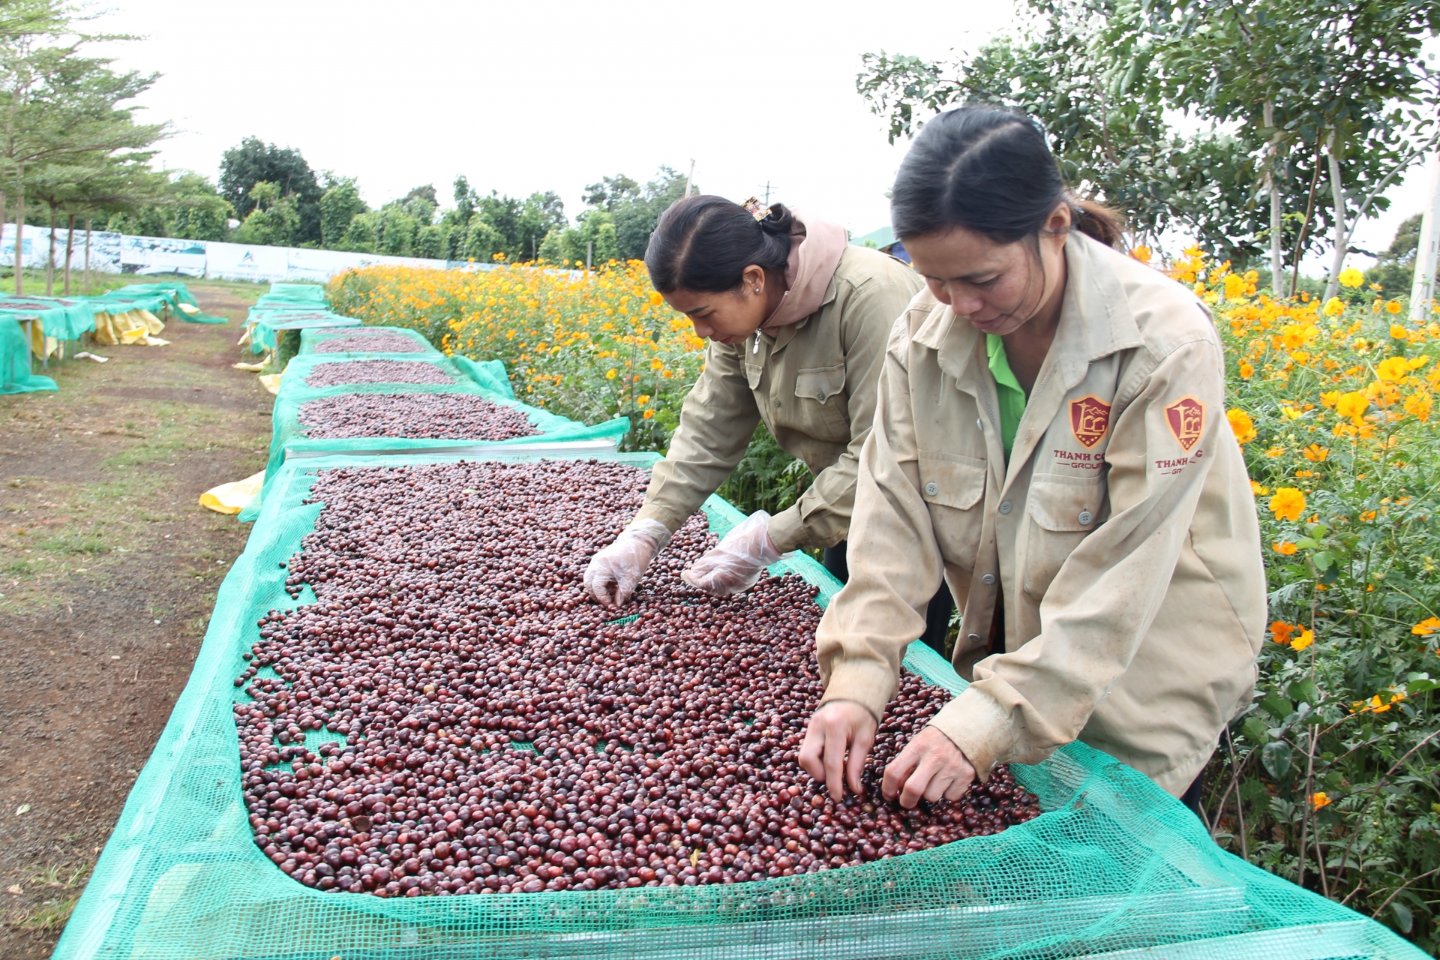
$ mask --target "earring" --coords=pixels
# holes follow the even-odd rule
[[[754,294],[758,295],[760,292],[760,288],[757,286],[753,288]]]

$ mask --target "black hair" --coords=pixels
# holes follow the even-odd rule
[[[1111,247],[1120,244],[1123,227],[1117,214],[1100,204],[1074,197],[1068,190],[1040,126],[1021,113],[989,106],[971,105],[944,112],[927,123],[915,139],[896,176],[891,201],[892,226],[898,238],[917,237],[963,227],[980,233],[996,243],[1007,244],[1038,235],[1052,211],[1062,202],[1070,205],[1073,227]]]
[[[654,288],[663,294],[682,289],[704,292],[721,292],[735,289],[741,282],[744,269],[753,264],[768,270],[783,270],[790,254],[793,214],[782,205],[774,204],[762,221],[738,203],[713,195],[698,195],[681,198],[663,212],[649,241],[644,259]]]

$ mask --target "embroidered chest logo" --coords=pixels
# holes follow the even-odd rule
[[[1070,405],[1070,418],[1073,434],[1080,443],[1088,448],[1092,447],[1103,438],[1107,430],[1111,407],[1092,395],[1089,395],[1079,400],[1072,401]]]
[[[1165,408],[1167,423],[1183,450],[1190,451],[1199,440],[1203,430],[1205,411],[1204,405],[1193,397],[1185,397]]]

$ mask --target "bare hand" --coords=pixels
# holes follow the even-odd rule
[[[886,768],[882,780],[882,794],[888,801],[898,800],[901,806],[908,809],[914,808],[922,798],[931,803],[941,800],[958,800],[966,793],[976,778],[975,770],[961,749],[938,729],[926,725]]]
[[[842,801],[846,782],[855,794],[862,794],[861,774],[874,742],[878,723],[868,709],[858,702],[847,700],[835,700],[824,704],[813,714],[799,749],[799,765],[816,780],[824,782],[832,799],[836,802]]]

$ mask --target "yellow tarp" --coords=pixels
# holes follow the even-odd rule
[[[233,515],[244,509],[261,490],[265,474],[263,470],[243,480],[222,484],[204,492],[199,499],[200,506],[222,514]]]
[[[114,314],[95,314],[96,329],[94,335],[97,342],[103,345],[134,344],[157,346],[169,343],[157,337],[164,330],[164,323],[149,310],[138,309]]]

